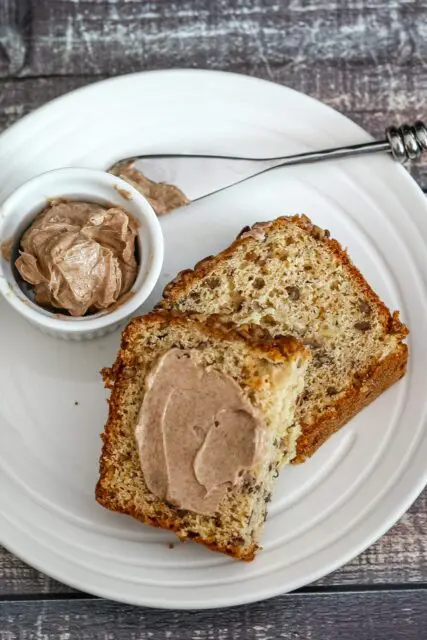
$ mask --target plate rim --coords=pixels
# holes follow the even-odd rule
[[[301,96],[317,104],[352,123],[366,138],[370,137],[362,128],[346,116],[313,97],[281,84],[264,79],[237,73],[199,69],[162,69],[164,70],[143,71],[126,74],[106,79],[81,87],[57,97],[22,118],[0,134],[0,141],[14,134],[18,130],[31,124],[32,120],[42,116],[43,112],[47,111],[55,104],[59,104],[73,96],[94,91],[100,86],[110,85],[127,79],[150,75],[157,75],[162,76],[183,74],[188,75],[233,76],[244,82],[253,83],[265,83],[278,89]],[[375,527],[375,533],[365,537],[358,546],[353,545],[351,550],[341,556],[333,562],[328,562],[328,567],[323,570],[312,573],[308,578],[302,579],[288,590],[293,590],[327,575],[358,555],[382,536],[402,516],[421,493],[427,481],[427,468],[423,473],[419,473],[418,482],[411,483],[412,491],[405,491],[406,499],[399,502],[399,507],[394,509],[387,518],[383,518],[381,527]],[[4,541],[2,538],[1,543],[10,551],[44,573],[77,589],[84,590],[81,583],[71,581],[68,577],[32,560],[29,556],[16,549],[12,541]],[[272,593],[262,594],[258,592],[251,597],[246,596],[233,603],[226,601],[215,601],[213,606],[206,602],[205,605],[197,605],[198,610],[205,609],[240,605],[259,601],[283,594],[286,591],[274,589]],[[113,593],[108,589],[95,588],[89,590],[103,597],[111,598],[117,601],[143,606],[160,608],[159,604],[148,603],[146,596],[141,599],[132,600],[127,597],[121,599],[117,592]],[[396,165],[402,177],[405,176],[408,187],[418,192],[419,200],[427,211],[425,196],[421,188],[413,179],[404,168]],[[176,601],[170,604],[165,602],[161,608],[187,610],[195,607],[187,604]],[[402,475],[408,471],[405,467]],[[416,224],[414,217],[412,221]],[[413,473],[413,469],[408,470]]]

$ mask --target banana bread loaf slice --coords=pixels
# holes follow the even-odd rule
[[[298,440],[296,461],[302,461],[313,454],[326,439],[405,373],[407,360],[407,346],[402,342],[409,330],[399,321],[398,311],[391,314],[366,281],[337,241],[330,238],[329,233],[312,224],[306,215],[296,215],[246,228],[232,245],[217,256],[204,259],[192,270],[184,271],[166,287],[161,307],[184,311],[226,315],[236,323],[257,323],[271,334],[292,334],[311,347],[313,358],[307,372],[304,395],[296,413],[302,430]]]
[[[303,389],[304,375],[311,353],[293,337],[272,337],[259,327],[241,326],[237,331],[231,323],[224,324],[214,317],[206,318],[159,311],[133,320],[124,331],[121,348],[113,367],[103,371],[105,383],[112,391],[109,402],[109,417],[105,429],[96,498],[103,507],[130,515],[148,524],[174,531],[182,540],[190,539],[240,559],[252,560],[257,550],[260,531],[265,520],[274,480],[286,449],[290,458],[294,455],[299,426],[294,419],[296,402]]]

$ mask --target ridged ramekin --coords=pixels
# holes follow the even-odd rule
[[[139,308],[153,290],[161,271],[164,247],[162,231],[157,217],[148,201],[133,187],[121,179],[103,171],[81,168],[64,168],[43,173],[22,185],[0,206],[0,243],[4,249],[0,253],[0,292],[8,303],[23,317],[43,332],[58,338],[70,340],[82,340],[101,336],[123,325],[124,321]],[[55,198],[90,202],[121,207],[135,218],[139,223],[137,239],[139,259],[138,274],[129,296],[125,301],[114,308],[79,318],[49,311],[35,304],[24,292],[20,285],[20,277],[13,263],[17,256],[20,239],[37,215]],[[5,245],[10,245],[12,259],[6,256]]]

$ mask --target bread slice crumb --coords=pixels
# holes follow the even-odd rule
[[[313,359],[307,371],[305,390],[296,415],[301,426],[295,461],[300,462],[312,455],[329,437],[392,384],[401,378],[406,370],[408,351],[404,339],[409,330],[400,322],[398,311],[391,313],[366,281],[337,241],[330,238],[329,232],[315,226],[306,215],[294,215],[245,228],[239,238],[227,249],[218,255],[201,261],[194,269],[182,272],[165,290],[161,308],[186,312],[200,312],[224,316],[237,324],[256,323],[273,335],[290,333],[312,349]]]
[[[275,478],[283,459],[283,450],[287,450],[286,460],[294,456],[299,427],[294,418],[297,399],[303,391],[304,377],[311,353],[293,337],[278,337],[274,339],[259,327],[241,326],[238,331],[232,323],[224,324],[217,317],[188,316],[184,314],[167,312],[154,312],[132,321],[123,333],[121,348],[113,368],[103,370],[105,385],[112,390],[109,402],[109,416],[103,436],[103,449],[100,464],[100,477],[96,490],[96,500],[108,509],[130,515],[148,524],[174,531],[181,540],[194,540],[214,550],[248,561],[253,559],[259,546],[259,538],[266,516]],[[212,368],[233,378],[239,385],[243,394],[262,415],[268,436],[268,446],[262,460],[244,474],[237,485],[229,487],[214,516],[202,515],[180,508],[159,499],[149,491],[142,473],[134,434],[139,412],[144,398],[146,376],[160,357],[172,348],[190,349],[197,354],[198,365]]]

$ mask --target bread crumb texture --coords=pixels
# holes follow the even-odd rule
[[[218,318],[159,311],[133,320],[123,333],[121,349],[112,368],[103,370],[105,385],[112,389],[109,404],[109,417],[103,436],[103,449],[100,464],[100,477],[96,490],[96,497],[99,503],[111,510],[128,514],[148,524],[174,531],[181,540],[193,540],[239,559],[252,560],[259,546],[259,536],[266,517],[275,478],[280,465],[295,455],[296,440],[299,434],[299,426],[295,419],[296,403],[303,390],[305,372],[311,356],[309,350],[293,337],[273,337],[262,328],[244,324],[237,330],[229,320],[224,324]],[[211,367],[233,378],[253,405],[261,411],[268,434],[269,445],[264,457],[252,470],[243,473],[238,485],[227,487],[227,492],[214,516],[199,515],[160,500],[147,489],[141,469],[134,433],[140,408],[144,397],[146,376],[159,357],[171,348],[192,349],[196,354],[196,363],[206,367]]]
[[[337,241],[329,237],[329,232],[314,226],[306,215],[280,217],[271,223],[257,223],[251,229],[247,227],[230,247],[215,257],[210,257],[197,264],[193,270],[184,271],[166,287],[160,307],[185,312],[200,312],[225,316],[237,324],[255,323],[272,336],[287,334],[296,337],[311,349],[313,357],[306,374],[305,389],[297,410],[297,421],[301,426],[295,461],[301,462],[314,453],[327,438],[405,373],[407,361],[407,346],[403,341],[409,330],[400,322],[398,312],[391,313],[366,281]]]

